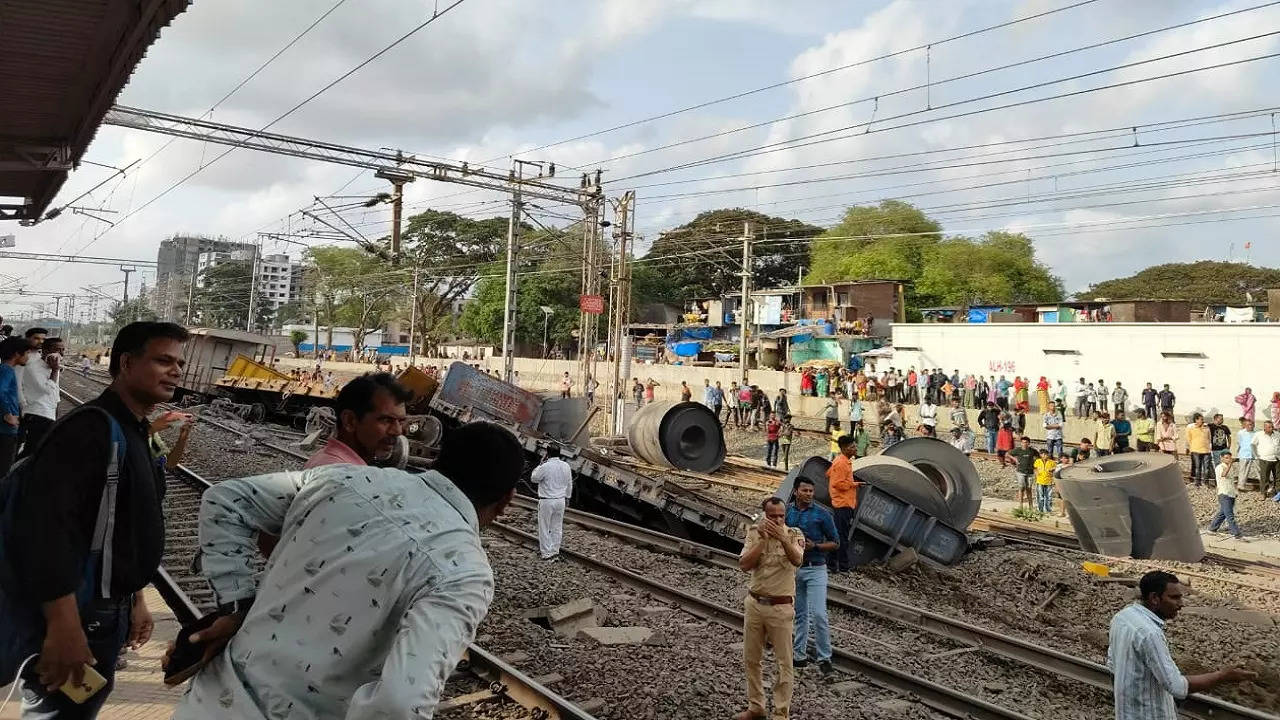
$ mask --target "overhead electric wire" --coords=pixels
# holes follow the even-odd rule
[[[883,127],[871,128],[872,124],[930,113],[940,109],[959,106],[1126,68],[1136,65],[1165,60],[1188,54],[1278,34],[1280,30],[1264,34],[1188,50],[1134,63],[1130,63],[1072,76],[1041,82],[912,111],[872,121],[843,126],[729,153],[717,155],[664,168],[647,171],[607,181],[608,184],[727,161],[756,157],[781,150],[790,150],[850,138],[950,120],[1109,90],[1280,57],[1280,52],[1271,53],[1104,85],[1019,101]],[[825,137],[855,128],[865,128],[862,132],[834,137]]]
[[[407,31],[395,40],[349,70],[340,75],[258,129],[257,132],[264,132],[311,102],[330,89],[376,60],[459,5],[466,0],[454,0],[443,9],[436,12],[428,19]],[[162,198],[208,167],[214,164],[236,150],[237,146],[232,146],[172,184],[158,194],[120,218],[112,228],[116,227]],[[94,238],[77,252],[82,251],[105,234],[106,230]]]
[[[1098,0],[1082,0],[1060,7],[1040,12],[921,44],[815,72],[800,77],[774,83],[661,113],[596,131],[538,146],[518,153],[523,155],[629,128],[697,110],[842,71],[960,40],[1092,4]]]
[[[1055,59],[1178,29],[1280,4],[1280,0],[1275,0],[1266,3],[1124,36],[987,68],[911,86],[883,92],[856,99],[758,122],[693,138],[689,138],[642,150],[585,163],[588,166],[607,162],[612,163],[689,144],[715,139],[746,131],[869,102],[878,102],[887,98],[915,92],[1049,60]]]

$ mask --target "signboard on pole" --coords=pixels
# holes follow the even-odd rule
[[[603,314],[603,299],[601,295],[580,295],[580,310],[586,313],[593,314]]]
[[[16,247],[16,239],[14,235],[0,235],[0,248],[11,248]]]

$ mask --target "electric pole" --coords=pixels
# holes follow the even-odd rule
[[[261,253],[261,238],[259,235],[258,243],[253,252],[253,256],[251,264],[251,270],[249,286],[248,315],[246,322],[246,331],[251,333],[254,320],[257,280],[258,260]]]
[[[130,274],[136,271],[135,267],[122,265],[118,268],[125,274],[123,291],[122,310],[125,314],[124,320],[126,324],[129,320],[128,313],[129,289],[129,278]]]
[[[608,346],[612,356],[612,365],[610,381],[608,387],[610,400],[609,415],[610,433],[621,434],[624,416],[624,393],[621,384],[630,374],[630,359],[624,367],[624,349],[628,334],[627,328],[631,295],[631,270],[629,256],[632,237],[632,223],[635,195],[634,191],[626,191],[620,199],[614,202],[614,235],[618,252],[613,262],[614,271],[612,276]]]
[[[401,257],[401,227],[403,200],[403,187],[406,183],[414,181],[415,177],[410,173],[390,168],[384,168],[375,172],[375,177],[389,181],[393,184],[391,197],[392,211],[391,246],[390,250],[392,265],[399,264]]]
[[[518,160],[513,162],[511,173],[512,188],[511,211],[508,228],[504,312],[503,345],[504,366],[503,379],[509,383],[513,381],[513,368],[516,321],[516,280],[517,252],[523,207],[520,184],[523,178],[523,164]]]
[[[740,382],[744,385],[748,385],[748,362],[747,358],[748,348],[747,330],[749,323],[749,312],[751,285],[752,251],[751,243],[752,237],[752,223],[747,220],[744,224],[743,237],[741,284],[741,302],[739,314],[740,338],[740,355],[739,360],[741,376]]]
[[[415,264],[413,278],[413,293],[411,297],[411,314],[409,340],[409,363],[411,366],[415,364],[415,348],[418,292],[419,280],[419,269],[415,259]]]
[[[601,296],[601,280],[604,275],[603,262],[605,255],[601,231],[601,217],[602,205],[599,193],[601,177],[598,170],[595,175],[593,184],[587,174],[582,175],[580,186],[584,191],[593,190],[592,199],[584,203],[582,286],[581,296],[593,298]],[[599,337],[600,314],[586,311],[580,299],[580,313],[578,345],[579,369],[579,385],[585,394],[590,379],[595,377],[595,351]]]

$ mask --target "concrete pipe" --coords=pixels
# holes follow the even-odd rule
[[[726,447],[721,426],[710,409],[699,402],[654,402],[641,407],[633,416],[627,430],[627,438],[633,453],[651,464],[700,472],[714,472],[720,468],[726,455]]]
[[[1155,453],[1124,453],[1100,458],[1065,467],[1057,473],[1057,483],[1063,498],[1068,504],[1068,512],[1075,532],[1086,550],[1109,555],[1191,562],[1199,562],[1205,553],[1194,511],[1189,500],[1179,464],[1173,456]]]
[[[894,445],[883,451],[882,455],[903,460],[911,464],[926,476],[941,493],[949,509],[948,515],[939,517],[956,528],[967,529],[978,514],[982,499],[982,488],[981,479],[972,461],[961,452],[950,445],[937,439],[920,437],[909,439]]]

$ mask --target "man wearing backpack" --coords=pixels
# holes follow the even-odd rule
[[[138,322],[125,326],[115,338],[110,357],[111,385],[98,397],[53,425],[37,452],[25,460],[7,476],[0,522],[0,616],[0,634],[26,633],[34,643],[21,652],[40,654],[22,673],[23,719],[94,719],[111,689],[117,657],[122,646],[139,647],[149,639],[154,625],[140,593],[159,568],[164,544],[164,519],[161,507],[165,486],[164,472],[150,453],[148,414],[156,404],[170,400],[181,379],[182,345],[189,337],[186,330],[172,323]],[[82,705],[74,704],[57,689],[69,680],[79,682],[89,664],[109,683]]]

